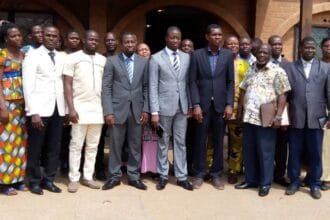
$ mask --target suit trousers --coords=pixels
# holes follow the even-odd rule
[[[289,129],[289,150],[288,171],[288,175],[290,179],[292,184],[298,187],[300,186],[300,177],[302,157],[305,154],[309,168],[309,184],[311,188],[320,188],[321,183],[320,179],[322,174],[322,153],[323,129],[310,129],[306,127],[302,129],[292,128]]]
[[[53,115],[49,117],[40,117],[44,125],[42,129],[33,128],[31,122],[31,117],[27,117],[28,135],[28,143],[27,166],[27,170],[30,184],[40,184],[41,181],[46,181],[53,182],[56,174],[59,162],[59,158],[61,139],[64,118],[58,114],[57,108],[55,108]],[[45,152],[44,171],[42,176],[40,166],[41,158],[41,151]]]
[[[127,119],[123,124],[115,124],[110,127],[110,150],[109,165],[110,179],[118,180],[122,177],[122,172],[120,168],[122,163],[122,155],[123,147],[125,139],[127,139],[128,149],[127,174],[131,181],[137,181],[140,177],[141,151],[142,128],[141,124],[138,124],[135,119],[132,110],[132,105],[131,107]]]
[[[158,141],[157,164],[157,171],[163,179],[168,179],[169,166],[168,159],[168,151],[169,141],[171,134],[173,137],[174,164],[174,170],[176,178],[180,181],[187,180],[187,171],[186,148],[185,139],[186,135],[187,123],[187,115],[182,113],[183,112],[179,111],[173,116],[164,116],[160,115],[160,125],[163,130],[163,135]]]
[[[69,150],[69,178],[71,182],[75,181],[79,181],[80,177],[80,173],[79,171],[81,160],[82,150],[84,143],[85,139],[86,139],[84,159],[84,164],[83,171],[84,179],[89,180],[93,179],[94,168],[97,151],[97,148],[102,129],[102,124],[72,124],[71,135],[72,138],[70,143]]]
[[[281,126],[278,130],[277,128],[277,136],[275,154],[275,164],[274,175],[274,179],[280,179],[285,177],[287,165],[288,147],[288,130],[283,130],[283,128]]]
[[[245,182],[252,185],[263,187],[270,187],[272,182],[274,166],[274,161],[276,138],[276,129],[270,128],[266,128],[248,123],[244,123],[243,128],[243,158],[245,169]]]
[[[196,123],[195,133],[194,154],[193,171],[196,177],[200,178],[204,178],[207,172],[207,164],[206,160],[207,156],[207,139],[209,126],[211,126],[212,131],[213,151],[213,160],[211,168],[209,172],[212,177],[218,177],[222,175],[223,169],[223,141],[225,129],[225,121],[222,114],[215,111],[214,103],[212,100],[212,103],[207,111],[203,113],[203,123]]]

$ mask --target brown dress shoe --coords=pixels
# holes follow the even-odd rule
[[[212,184],[215,188],[219,190],[223,190],[224,189],[224,185],[223,181],[220,181],[222,180],[218,177],[214,177],[213,179],[212,177]]]
[[[229,172],[228,175],[228,180],[227,180],[229,184],[236,184],[238,181],[238,175],[234,172]]]
[[[194,189],[198,189],[201,188],[202,185],[204,180],[201,178],[195,178],[192,183]]]

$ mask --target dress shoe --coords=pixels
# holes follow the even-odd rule
[[[67,188],[68,192],[72,193],[76,193],[78,190],[79,186],[79,182],[77,181],[73,181],[69,183],[68,186],[68,190]]]
[[[213,177],[212,180],[212,184],[215,188],[219,190],[223,190],[224,188],[224,184],[219,177]]]
[[[54,193],[61,193],[61,191],[63,191],[52,182],[48,181],[46,182],[42,182],[41,185],[42,188]]]
[[[167,179],[163,178],[159,178],[159,182],[157,183],[156,188],[158,190],[163,190],[165,187],[168,181]]]
[[[198,189],[201,188],[202,185],[204,181],[204,179],[200,178],[195,178],[192,183],[194,189]]]
[[[311,188],[310,195],[311,193],[312,198],[316,199],[320,199],[321,197],[321,193],[319,188]]]
[[[177,185],[180,186],[185,189],[188,190],[192,191],[193,189],[193,187],[191,183],[187,180],[182,180],[184,181],[177,181]]]
[[[274,183],[276,183],[284,187],[287,187],[291,184],[283,177],[281,178],[276,178],[274,179]]]
[[[102,190],[108,190],[114,188],[116,186],[120,185],[120,181],[119,180],[109,179],[109,181],[108,179],[102,187]]]
[[[129,181],[128,184],[138,189],[142,190],[146,190],[147,188],[147,187],[140,179],[138,180],[133,180],[135,181],[131,180]]]
[[[321,186],[321,190],[326,191],[330,189],[330,181],[323,181]]]
[[[237,173],[233,172],[235,171],[230,171],[228,174],[227,180],[229,184],[236,184],[238,181],[238,177]]]
[[[95,178],[98,180],[102,181],[106,181],[107,178],[104,170],[99,170],[95,172]]]
[[[257,188],[257,186],[256,185],[244,182],[241,183],[236,185],[235,184],[235,189],[244,189],[253,188]]]
[[[40,195],[43,195],[43,191],[41,187],[37,184],[31,184],[29,188],[29,189],[31,192],[32,193]]]
[[[83,179],[82,181],[82,185],[86,186],[92,189],[99,189],[101,188],[99,184],[97,182],[93,180],[89,180]]]
[[[258,196],[259,195],[261,197],[267,196],[269,192],[270,188],[271,187],[265,186],[263,186],[259,188]]]
[[[288,186],[285,192],[286,195],[294,195],[299,189],[299,187],[295,185],[292,184]]]

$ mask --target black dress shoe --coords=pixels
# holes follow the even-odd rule
[[[147,189],[147,187],[141,180],[137,180],[133,181],[131,180],[127,183],[130,185],[138,189],[145,190]]]
[[[244,182],[241,183],[237,185],[235,185],[235,189],[244,189],[253,188],[257,188],[257,186],[255,185]]]
[[[53,183],[48,181],[46,182],[42,182],[41,185],[42,188],[47,190],[51,192],[57,193],[61,193],[62,190]]]
[[[188,190],[192,191],[193,190],[193,186],[192,185],[188,180],[183,180],[185,181],[177,181],[177,185],[180,186],[185,189]]]
[[[114,188],[116,186],[120,185],[120,181],[118,180],[109,179],[109,181],[108,179],[102,187],[102,190],[108,190]]]
[[[283,177],[281,178],[276,178],[275,177],[274,182],[284,187],[287,187],[291,184]]]
[[[316,199],[320,199],[321,197],[321,193],[319,188],[311,188],[311,189],[310,193],[313,198]]]
[[[31,192],[32,193],[40,195],[43,195],[43,191],[41,187],[37,184],[31,184],[29,188],[29,189]]]
[[[260,197],[264,197],[264,196],[268,195],[270,189],[271,188],[267,186],[263,186],[259,188],[259,190],[258,194]]]
[[[289,185],[285,192],[286,195],[294,195],[299,189],[299,187],[295,185],[291,184],[292,185]]]
[[[159,190],[163,190],[165,187],[168,181],[167,179],[161,178],[160,177],[158,184],[157,182],[156,189]]]

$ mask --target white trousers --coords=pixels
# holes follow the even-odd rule
[[[85,150],[85,154],[83,172],[84,179],[89,180],[93,179],[94,168],[98,145],[102,129],[102,124],[73,124],[71,132],[71,140],[69,148],[69,177],[70,181],[79,181],[80,177],[80,173],[79,171],[81,159],[81,154],[84,142],[86,139]]]

